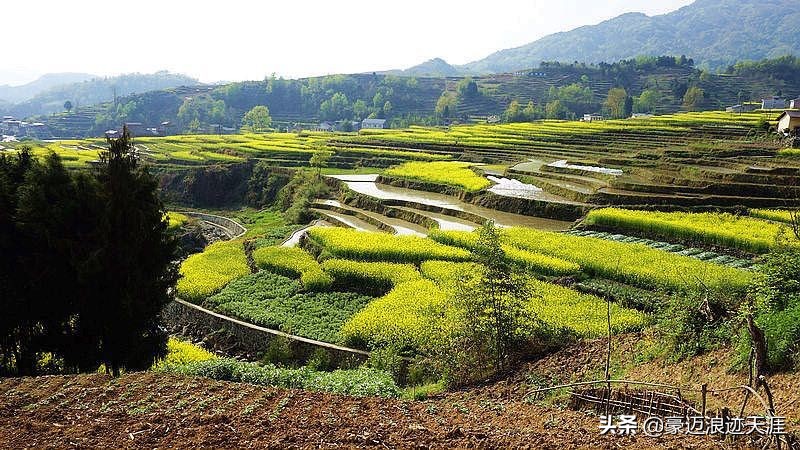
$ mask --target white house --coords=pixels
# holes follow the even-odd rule
[[[583,119],[583,121],[587,122],[600,121],[604,120],[603,116],[599,114],[584,114]]]
[[[771,109],[782,109],[786,108],[787,104],[786,100],[776,96],[773,97],[762,99],[762,109],[766,110]]]
[[[800,97],[790,101],[790,105],[789,108],[792,109],[800,109]]]
[[[361,129],[382,129],[387,128],[386,121],[385,119],[364,119],[361,124]]]
[[[778,118],[778,123],[777,128],[779,132],[792,134],[797,132],[800,127],[800,111],[790,111],[786,110]]]

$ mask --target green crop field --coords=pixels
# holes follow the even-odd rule
[[[490,186],[490,181],[483,177],[478,175],[470,169],[471,163],[455,162],[409,162],[400,166],[386,170],[383,175],[388,176],[451,186],[462,189],[468,192],[476,192],[481,190]]]
[[[675,238],[712,245],[739,249],[757,253],[765,253],[775,246],[775,241],[780,229],[779,225],[752,217],[713,213],[692,213],[674,212],[670,213],[650,211],[636,211],[613,208],[592,210],[585,219],[586,224],[624,231],[631,231],[663,238]]]

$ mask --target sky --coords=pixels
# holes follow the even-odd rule
[[[392,2],[353,0],[321,1],[256,1],[232,0],[205,2],[139,0],[122,2],[113,0],[4,1],[0,25],[7,43],[4,61],[0,66],[0,84],[22,84],[48,72],[82,72],[105,76],[134,72],[149,73],[161,70],[187,74],[206,82],[262,79],[272,73],[289,78],[407,68],[438,56],[455,65],[481,59],[498,50],[522,45],[552,33],[598,23],[626,12],[642,12],[649,15],[663,14],[689,4],[694,0],[495,0],[478,2],[471,0],[405,0]]]

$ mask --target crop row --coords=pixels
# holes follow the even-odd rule
[[[326,227],[313,227],[308,232],[308,236],[313,243],[321,247],[331,255],[337,258],[367,261],[380,261],[417,264],[423,261],[433,259],[442,260],[465,261],[470,259],[471,255],[466,250],[441,244],[427,238],[415,236],[399,236],[382,233],[374,233],[342,228]]]
[[[269,270],[289,276],[298,276],[305,289],[313,291],[323,291],[329,288],[333,281],[329,275],[323,271],[320,265],[314,257],[297,247],[260,247],[253,252],[253,258],[259,268]]]
[[[736,293],[743,291],[751,280],[752,273],[654,249],[642,244],[624,243],[594,238],[523,228],[510,228],[503,231],[504,242],[519,248],[560,258],[579,264],[584,272],[594,275],[648,289],[662,289],[672,291],[710,290],[715,292]]]
[[[591,211],[585,219],[585,224],[625,231],[631,231],[651,236],[655,236],[667,239],[674,238],[731,248],[735,248],[756,253],[764,253],[774,247],[779,230],[779,225],[752,217],[734,215],[726,213],[701,213],[638,211],[613,208],[606,208]]]
[[[315,293],[301,292],[301,285],[296,281],[265,270],[233,281],[220,292],[206,300],[206,305],[224,314],[231,315],[255,324],[310,338],[328,342],[340,342],[339,332],[345,321],[371,301],[371,297],[345,292],[325,292]]]
[[[506,258],[511,262],[527,270],[544,275],[559,276],[573,275],[580,272],[580,265],[574,262],[538,253],[528,251],[517,248],[510,245],[505,244],[501,246],[505,254]],[[474,247],[478,239],[477,233],[452,231],[431,230],[429,234],[429,238],[441,243],[470,250]]]
[[[490,186],[491,182],[487,179],[477,174],[469,168],[472,164],[464,162],[447,162],[408,162],[396,167],[389,169],[383,173],[388,176],[451,186],[470,192],[477,192]]]
[[[219,291],[232,280],[249,274],[250,270],[244,250],[242,241],[238,240],[217,242],[210,245],[201,253],[192,255],[183,262],[180,268],[181,277],[177,284],[177,292],[179,297],[191,301],[197,302]]]

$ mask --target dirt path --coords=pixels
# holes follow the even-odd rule
[[[59,376],[0,380],[0,448],[42,447],[57,448],[87,447],[138,448],[170,447],[183,448],[213,447],[302,448],[312,447],[449,448],[455,447],[572,449],[577,448],[718,448],[718,443],[707,438],[682,436],[658,439],[642,437],[612,437],[599,435],[597,418],[591,415],[470,392],[459,392],[420,402],[366,398],[356,398],[309,392],[265,388],[249,385],[150,373],[128,374],[116,380],[103,375]]]

